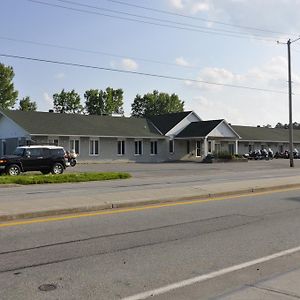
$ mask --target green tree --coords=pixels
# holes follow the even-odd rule
[[[96,89],[91,89],[86,91],[84,95],[85,101],[85,108],[88,114],[95,115],[110,115],[114,113],[118,113],[123,114],[123,89],[115,89],[108,87],[105,91]]]
[[[80,95],[73,90],[69,92],[67,92],[63,89],[60,93],[57,93],[53,95],[53,99],[54,111],[58,113],[82,113],[83,109],[83,107],[80,103]]]
[[[184,101],[181,101],[176,94],[160,93],[156,90],[151,93],[147,93],[142,97],[139,95],[136,96],[131,106],[132,108],[132,116],[137,117],[146,117],[163,114],[170,113],[180,112],[184,111]]]
[[[4,64],[0,63],[0,108],[3,109],[11,109],[15,105],[18,95],[18,91],[15,90],[12,81],[15,75],[12,67],[10,66],[5,66]]]
[[[26,111],[36,111],[37,109],[37,105],[35,101],[31,101],[30,97],[26,96],[27,97],[23,97],[19,102],[19,110]]]
[[[121,89],[115,89],[108,87],[106,88],[105,97],[105,112],[110,115],[113,113],[123,114],[124,113],[123,106],[123,90]]]

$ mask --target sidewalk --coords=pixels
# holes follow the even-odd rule
[[[138,190],[130,190],[130,185],[123,189],[122,188],[109,192],[103,192],[96,194],[89,193],[74,195],[71,196],[67,193],[57,195],[53,193],[44,193],[33,196],[27,195],[26,200],[21,193],[22,187],[19,187],[20,191],[20,198],[11,200],[7,197],[0,197],[0,221],[7,221],[17,219],[31,218],[81,212],[87,212],[106,209],[130,207],[190,200],[203,199],[214,197],[218,197],[241,194],[246,194],[255,192],[270,191],[277,189],[294,188],[300,188],[300,176],[291,176],[293,177],[274,178],[270,178],[255,180],[243,180],[227,182],[210,183],[197,183],[186,187],[180,186],[176,186],[171,188],[167,186],[156,186],[154,184]],[[19,189],[15,187],[2,187],[0,190],[4,192],[7,189]],[[55,185],[57,190],[62,185]]]
[[[252,286],[245,287],[228,295],[224,297],[218,298],[224,300],[264,300],[283,300],[300,299],[300,288],[299,284],[300,280],[300,269],[292,271],[275,277],[276,278],[269,279],[259,283]]]

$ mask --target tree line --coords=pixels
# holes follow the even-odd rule
[[[81,104],[81,97],[74,89],[70,91],[65,91],[64,88],[61,92],[53,94],[53,109],[55,113],[71,113],[97,115],[101,115],[124,114],[123,90],[108,87],[104,90],[100,89],[90,89],[84,92],[84,105]],[[137,94],[131,106],[131,115],[134,117],[148,117],[154,115],[184,111],[184,102],[175,93],[171,94],[155,91],[142,95]],[[14,72],[12,67],[0,63],[0,109],[13,109],[19,100],[18,110],[27,111],[37,111],[37,103],[28,96],[18,100],[18,93],[13,84]]]
[[[264,125],[261,127],[268,128],[272,128],[285,129],[289,129],[290,127],[290,125],[285,123],[278,122],[273,128],[270,124]],[[300,123],[296,122],[293,122],[292,127],[293,125],[293,129],[300,130]],[[259,124],[258,127],[260,127]]]

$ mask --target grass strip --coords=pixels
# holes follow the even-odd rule
[[[32,175],[26,174],[18,176],[0,176],[0,184],[17,184],[24,185],[35,184],[58,183],[84,182],[95,181],[111,180],[116,179],[126,179],[132,176],[128,173],[110,172],[92,173],[86,172],[84,173],[78,173],[55,175],[39,175],[41,174]]]

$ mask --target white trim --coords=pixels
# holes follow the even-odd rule
[[[4,153],[4,149],[5,147],[5,150],[7,150],[6,146],[7,148],[7,143],[6,139],[2,139],[1,142],[1,155],[5,155],[8,153]],[[5,151],[6,152],[8,151]]]
[[[228,127],[229,126],[231,130],[235,133],[238,138],[241,139],[242,138],[232,127],[225,119],[223,119],[223,123],[224,121]]]
[[[98,138],[96,137],[103,138],[118,138],[123,139],[121,138],[128,139],[166,139],[166,136],[128,136],[113,136],[95,135],[69,135],[59,134],[59,136],[64,137],[78,137],[86,138],[93,137]],[[50,134],[47,133],[43,134],[39,134],[31,133],[28,135],[33,136],[47,136],[56,135],[52,133]]]
[[[212,131],[218,128],[221,124],[225,123],[225,124],[229,129],[231,131],[235,134],[238,139],[242,139],[241,138],[231,126],[227,123],[225,119],[223,119],[220,123],[213,128],[206,136],[206,138],[209,137],[214,138],[214,136],[209,136]],[[226,138],[224,139],[228,138],[227,139],[231,137],[226,137],[226,136],[224,137],[216,137],[219,138]],[[231,138],[234,139],[234,137]]]
[[[139,156],[143,155],[143,140],[141,139],[135,139],[134,144],[134,156]],[[141,142],[141,149],[141,153],[136,153],[136,145],[135,143],[137,142]],[[139,146],[139,144],[137,150],[138,150],[140,149]]]
[[[170,154],[174,154],[175,152],[175,140],[173,139],[169,139],[168,148],[169,155]],[[170,143],[172,143],[172,147],[173,151],[171,153],[170,148]]]
[[[202,119],[193,111],[192,111],[187,115],[180,121],[167,132],[166,132],[165,136],[175,136],[177,135],[183,130],[190,124],[191,124],[191,121],[187,120],[186,120],[189,116],[193,115],[198,121],[202,121]],[[183,127],[180,125],[186,121],[187,124]]]
[[[78,141],[78,153],[76,154],[80,154],[81,150],[80,147],[81,149],[80,141],[80,137],[79,139],[75,137],[71,136],[73,137],[69,137],[69,142],[70,150],[74,149],[76,153],[76,148],[75,150],[76,146],[75,148],[76,143],[75,141]],[[74,141],[74,147],[72,149],[71,145],[71,141]]]
[[[158,155],[158,141],[156,140],[151,140],[150,143],[150,156],[154,156]],[[151,147],[152,143],[156,143],[156,153],[151,153]],[[154,145],[154,149],[155,151],[155,147]]]
[[[117,139],[117,156],[124,156],[126,153],[126,140],[124,139]],[[119,145],[118,143],[120,142],[124,142],[124,153],[120,153],[118,153]],[[122,152],[122,143],[121,145],[121,152]]]
[[[31,134],[20,125],[11,118],[9,117],[4,113],[2,113],[4,112],[0,110],[0,114],[4,117],[11,121],[14,124],[22,131],[24,132],[23,136],[30,136]],[[14,137],[4,137],[7,138],[16,138],[16,136],[12,136]]]
[[[60,142],[59,136],[48,136],[48,143],[53,142],[51,143],[55,145],[54,141],[57,140],[58,142],[59,143],[55,146],[57,146],[61,143]]]
[[[198,139],[198,140],[195,141],[195,157],[201,157],[201,154],[202,141]],[[197,151],[199,148],[200,154],[200,155],[197,155]],[[197,147],[197,143],[199,142],[200,143],[200,147]]]
[[[89,156],[91,157],[95,157],[100,155],[100,139],[98,138],[90,138],[89,141]],[[95,142],[98,142],[98,152],[96,155],[95,151],[96,147],[94,146],[96,145]],[[91,142],[93,142],[93,154],[91,154]]]

